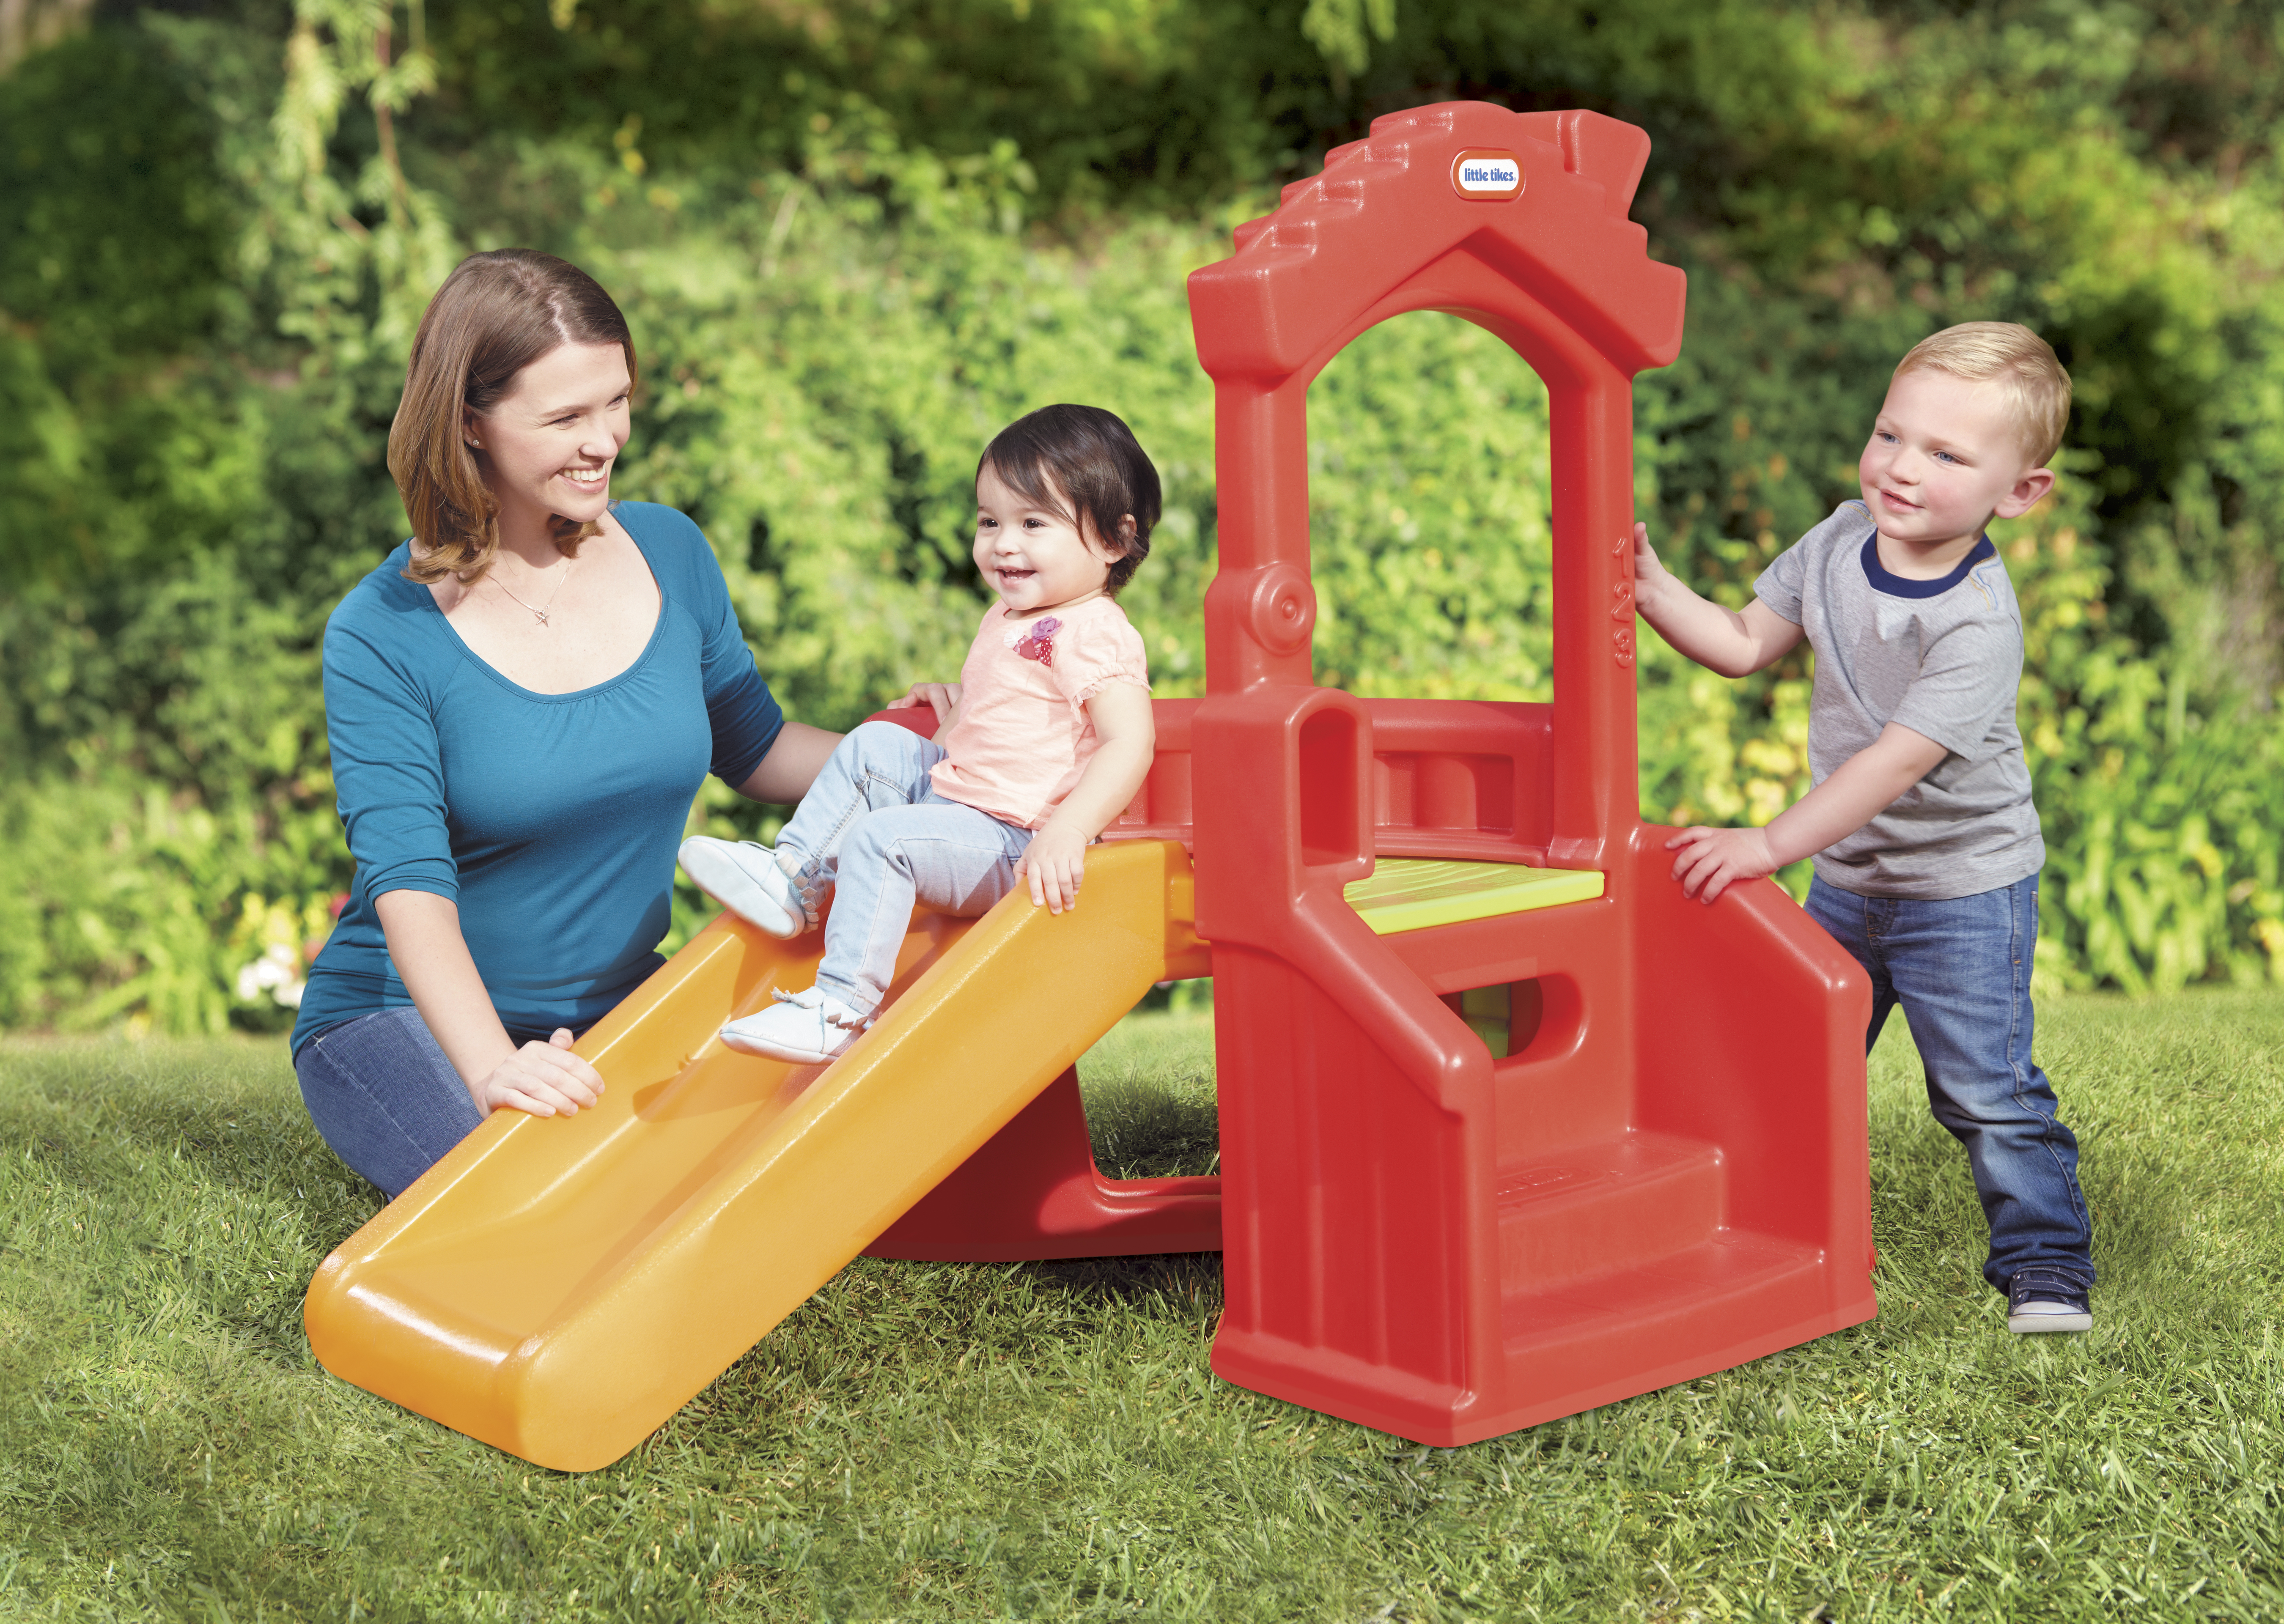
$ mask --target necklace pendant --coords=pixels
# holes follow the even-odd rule
[[[547,613],[540,611],[534,611],[538,621],[543,627],[550,624],[550,617]]]

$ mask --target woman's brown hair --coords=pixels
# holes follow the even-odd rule
[[[427,306],[414,340],[404,391],[388,439],[388,465],[411,522],[416,545],[404,577],[426,585],[450,574],[471,583],[486,572],[498,551],[497,507],[464,432],[466,414],[486,415],[509,394],[520,371],[565,344],[617,344],[624,350],[631,390],[637,375],[637,356],[624,316],[608,293],[587,274],[563,260],[531,250],[506,249],[471,255],[456,266]],[[550,522],[555,542],[567,557],[600,527],[555,515]]]

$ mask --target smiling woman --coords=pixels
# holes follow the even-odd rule
[[[609,476],[626,440],[637,361],[625,320],[606,291],[574,266],[536,252],[500,251],[464,260],[437,293],[420,325],[388,451],[414,534],[344,598],[327,623],[324,660],[328,737],[356,878],[339,926],[312,968],[293,1038],[296,1070],[312,1119],[338,1155],[393,1198],[496,1108],[566,1115],[594,1103],[603,1081],[569,1045],[659,964],[677,844],[693,794],[709,769],[750,799],[786,803],[804,794],[838,737],[784,721],[745,644],[711,549],[687,517],[652,504],[612,502]]]

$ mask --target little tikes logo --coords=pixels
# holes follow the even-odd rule
[[[1518,157],[1511,152],[1498,149],[1468,149],[1457,154],[1451,170],[1452,187],[1461,197],[1477,200],[1498,200],[1514,199],[1524,189],[1524,174]]]

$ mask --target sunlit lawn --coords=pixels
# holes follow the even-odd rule
[[[301,1339],[300,1295],[317,1261],[377,1205],[315,1139],[277,1043],[0,1043],[0,1618],[382,1619],[997,1618],[1479,1619],[2284,1618],[2284,994],[2214,991],[2155,1003],[2076,997],[2045,1011],[2042,1055],[2082,1136],[2105,1276],[2092,1336],[2014,1339],[1978,1276],[1982,1228],[1961,1155],[1928,1117],[1908,1041],[1896,1032],[1873,1059],[1874,1178],[1882,1315],[1872,1324],[1738,1370],[1467,1449],[1430,1450],[1217,1383],[1205,1365],[1221,1284],[1212,1256],[995,1267],[858,1262],[625,1462],[579,1478],[534,1469],[325,1377]],[[1087,1067],[1101,1152],[1115,1172],[1205,1171],[1213,1156],[1209,1026],[1201,1017],[1130,1019]]]

